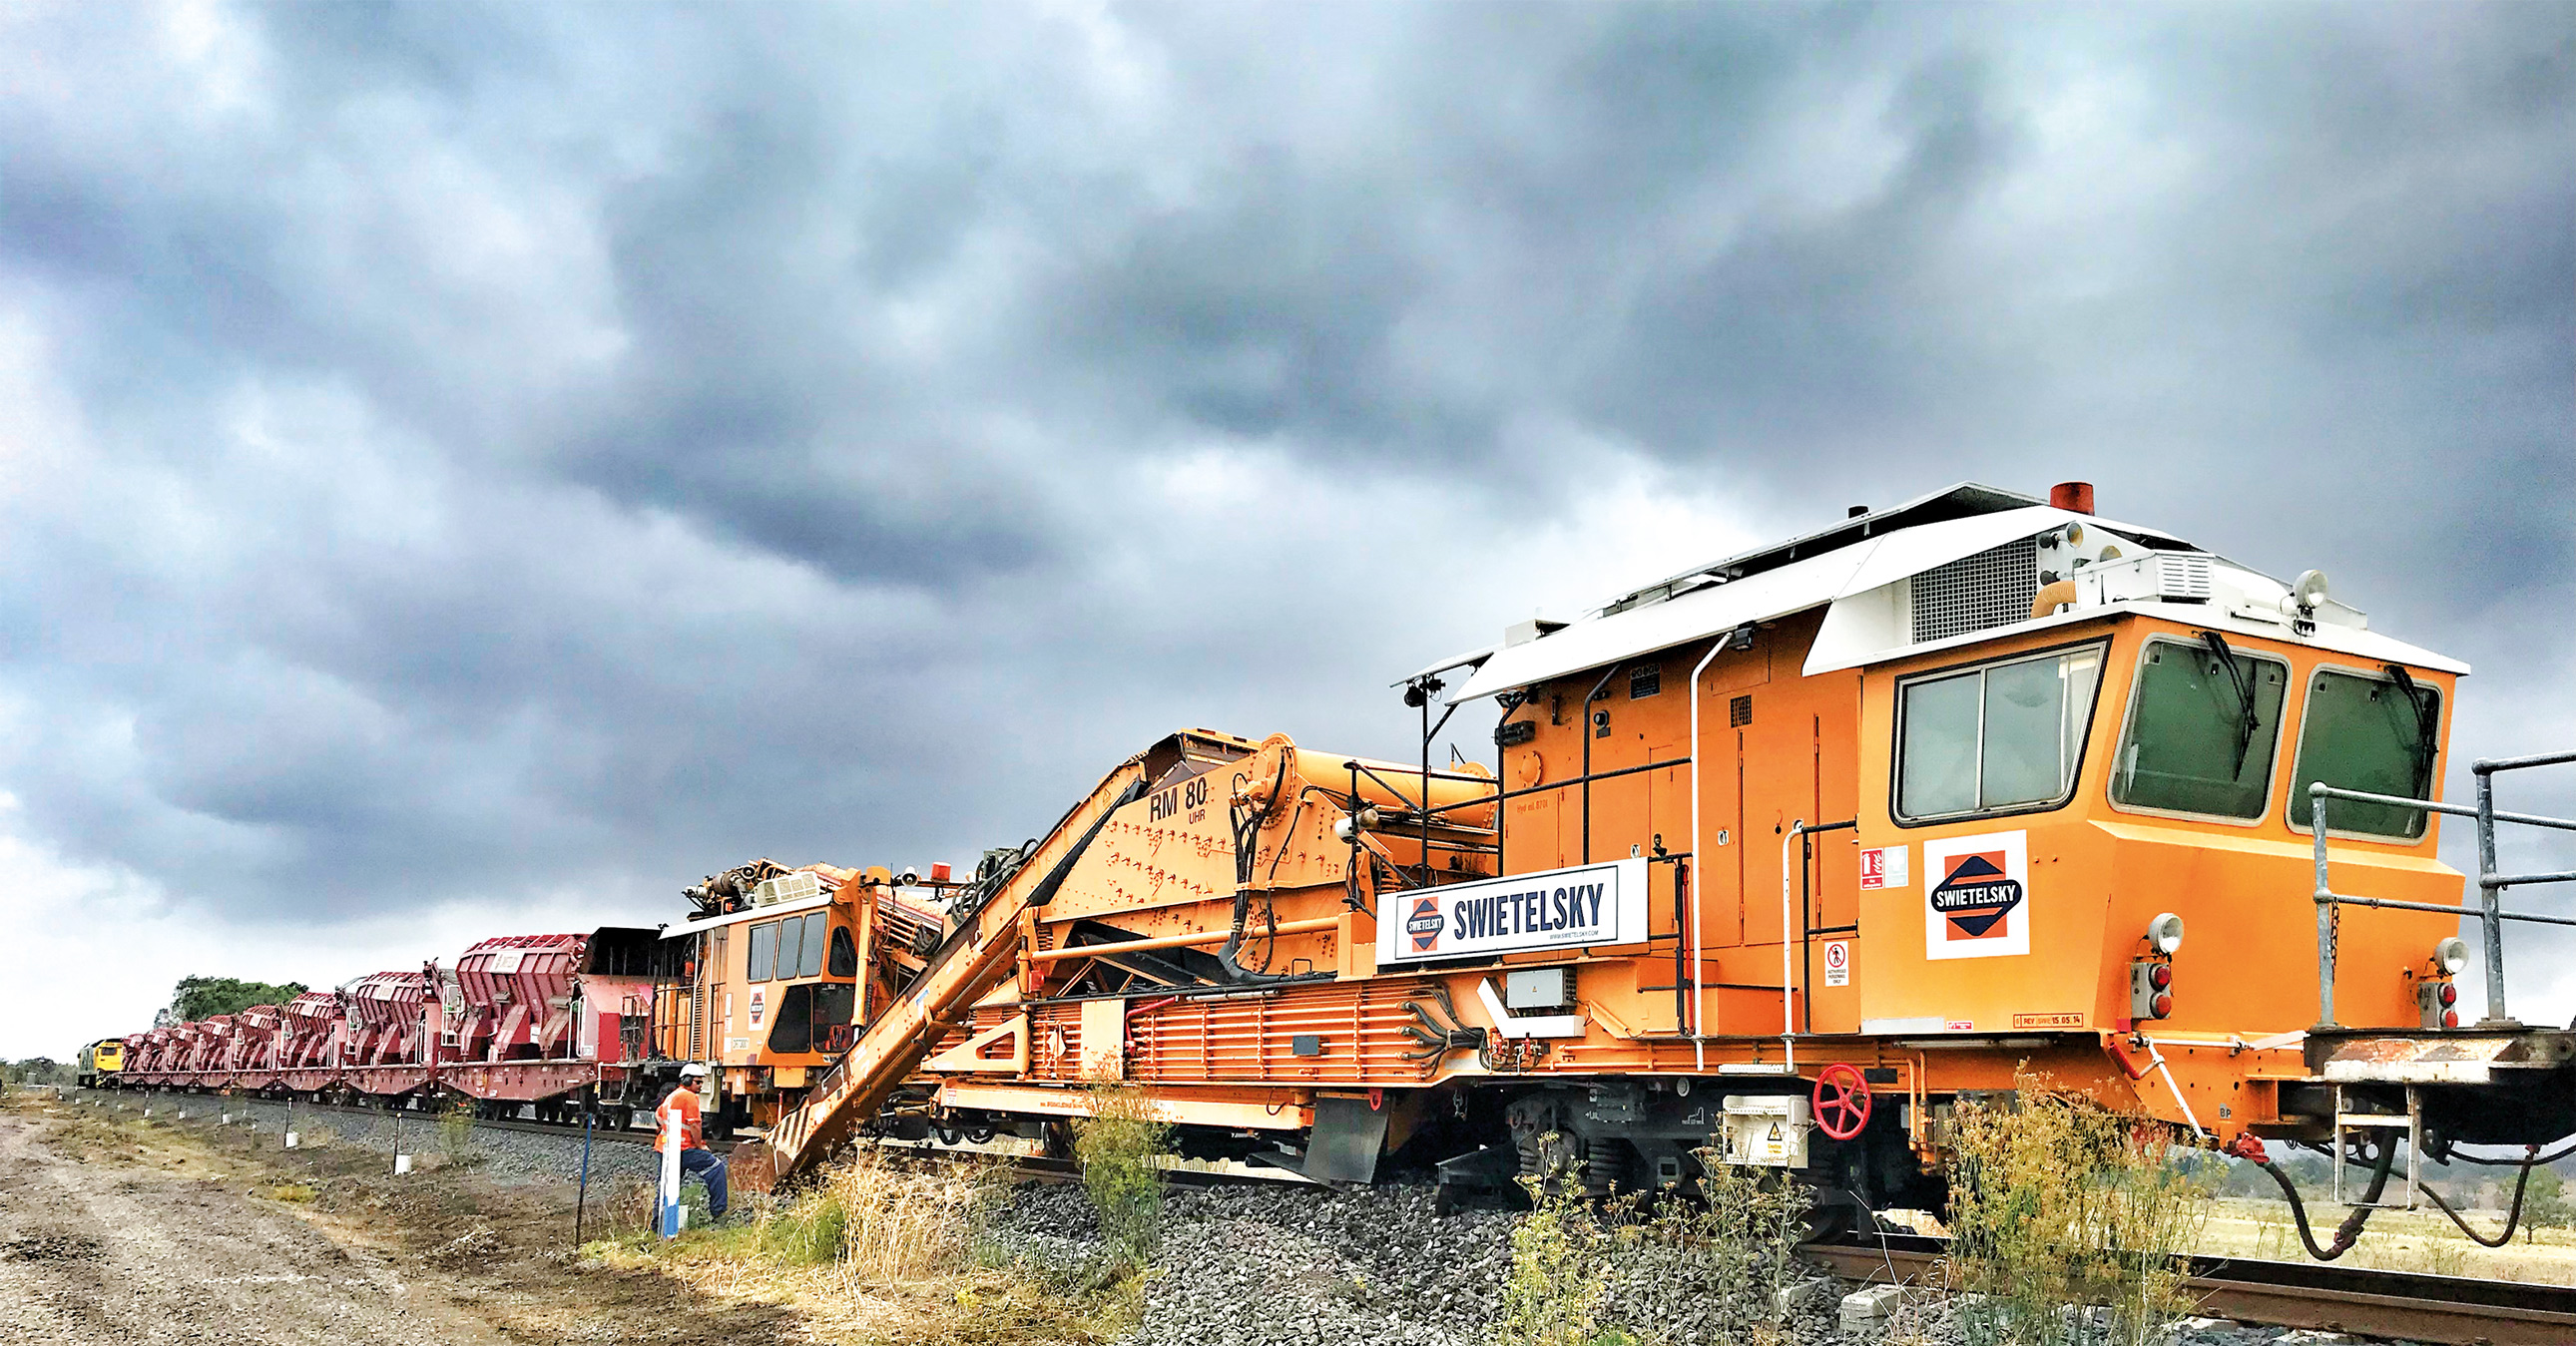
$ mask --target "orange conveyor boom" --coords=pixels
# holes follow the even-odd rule
[[[1143,796],[1166,742],[1121,764],[1055,826],[1014,873],[941,945],[930,965],[831,1068],[800,1106],[782,1116],[767,1134],[774,1174],[783,1181],[825,1156],[863,1120],[876,1112],[949,1030],[971,1015],[973,1005],[1016,969],[1022,915],[1050,901],[1066,874],[1117,809]]]

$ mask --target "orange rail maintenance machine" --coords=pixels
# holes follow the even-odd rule
[[[1422,720],[1422,760],[1401,765],[1201,730],[1175,734],[1119,766],[1047,833],[948,886],[821,868],[789,985],[762,915],[715,914],[687,960],[694,1043],[789,1173],[853,1133],[1046,1141],[1106,1077],[1142,1085],[1189,1153],[1339,1182],[1371,1182],[1387,1161],[1436,1170],[1448,1190],[1552,1171],[1633,1188],[1687,1184],[1705,1155],[1794,1171],[1841,1211],[1940,1206],[1943,1120],[1952,1101],[2037,1075],[2205,1144],[2257,1156],[2260,1137],[2314,1141],[2370,1166],[2369,1203],[2414,1200],[2413,1159],[2461,1144],[2532,1145],[2576,1131],[2576,1039],[2506,1019],[2499,925],[2504,890],[2575,875],[2497,873],[2494,823],[2568,824],[2494,810],[2493,775],[2576,756],[2478,764],[2475,808],[2437,800],[2459,663],[2376,632],[2313,571],[2284,583],[2154,529],[2095,517],[2089,487],[2069,484],[2047,500],[1968,484],[1655,582],[1571,623],[1521,622],[1496,646],[1430,666],[1398,684]],[[749,1030],[816,974],[869,986],[854,1002],[850,1045],[791,1011],[789,1053],[766,1066]],[[1432,765],[1429,746],[1460,707],[1495,703],[1495,765]],[[2484,865],[2477,902],[2434,853],[2442,813],[2476,816]],[[2453,978],[2471,962],[2462,919],[2484,931],[2487,1020],[2462,1025]],[[2402,1194],[2385,1194],[2398,1153],[2411,1156]]]

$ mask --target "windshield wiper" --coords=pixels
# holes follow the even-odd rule
[[[2222,636],[2213,630],[2202,633],[2203,643],[2220,662],[2236,693],[2238,701],[2237,735],[2231,779],[2241,776],[2256,724],[2257,714],[2256,693],[2253,681]]]
[[[2432,763],[2437,747],[2438,716],[2426,713],[2425,699],[2431,689],[2421,689],[2402,666],[2391,663],[2383,666],[2402,693],[2415,721],[2416,739],[2413,753],[2415,770],[2413,780],[2420,795],[2429,797]]]

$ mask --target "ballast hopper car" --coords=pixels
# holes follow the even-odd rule
[[[768,1137],[788,1173],[853,1132],[1047,1135],[1105,1076],[1141,1085],[1190,1150],[1364,1183],[1390,1155],[1431,1165],[1450,1189],[1550,1170],[1632,1188],[1687,1183],[1703,1158],[1792,1169],[1846,1207],[1939,1207],[1943,1117],[1953,1101],[2039,1076],[2213,1146],[2299,1138],[2372,1153],[2542,1141],[2576,1130],[2568,1034],[2458,1019],[2463,877],[2436,858],[2442,756],[2461,663],[2376,632],[2315,573],[2282,582],[2155,529],[2095,517],[2088,487],[2041,499],[1966,485],[1661,580],[1572,623],[1521,622],[1496,646],[1430,667],[1399,683],[1423,723],[1421,759],[1404,766],[1200,730],[1177,734],[1120,766],[1051,831],[953,899],[946,935],[915,980],[828,1069],[804,1063]],[[1496,705],[1495,766],[1433,765],[1429,745],[1460,707]]]

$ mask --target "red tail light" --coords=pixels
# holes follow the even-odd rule
[[[2433,1030],[2458,1027],[2457,1011],[2451,1008],[2457,1003],[2459,993],[2455,984],[2447,980],[2418,980],[2414,988],[2422,1029]]]
[[[2174,980],[2173,968],[2167,962],[2142,960],[2131,963],[2130,1016],[2131,1021],[2160,1020],[2171,1015],[2174,1001],[2170,989]]]

